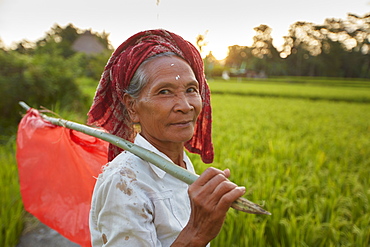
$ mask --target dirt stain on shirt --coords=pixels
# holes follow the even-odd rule
[[[121,175],[131,179],[130,183],[131,182],[136,181],[136,175],[134,171],[126,167],[125,167],[121,169],[120,172]]]
[[[116,184],[116,188],[120,189],[121,191],[130,196],[132,194],[132,190],[130,187],[129,189],[125,181],[122,181]]]
[[[119,171],[120,175],[129,179],[129,183],[136,181],[136,175],[134,171],[126,167],[124,167]],[[130,196],[132,193],[133,192],[131,188],[129,188],[129,184],[127,184],[126,179],[121,179],[121,182],[120,182],[116,184],[116,188],[120,189],[121,191]]]
[[[142,212],[144,212],[139,215],[145,219],[148,219],[149,218],[147,214],[146,215],[146,211],[143,207],[142,210]]]
[[[108,241],[107,240],[107,238],[105,234],[102,234],[103,245],[104,243],[105,245]]]
[[[148,219],[148,216],[144,213],[139,215],[141,216],[145,219]]]

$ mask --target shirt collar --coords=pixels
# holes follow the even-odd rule
[[[134,142],[135,144],[140,146],[159,155],[160,156],[169,161],[172,162],[172,160],[167,156],[163,153],[161,152],[157,149],[151,144],[142,136],[139,134],[137,134]],[[166,172],[154,165],[148,162],[151,168],[154,172],[159,178],[163,178],[166,173]],[[189,171],[194,173],[194,169],[192,164],[190,160],[187,156],[184,150],[184,161],[186,164],[186,166]]]

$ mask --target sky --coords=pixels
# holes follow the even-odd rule
[[[206,34],[207,45],[203,57],[211,50],[218,60],[224,58],[227,54],[228,46],[237,45],[251,45],[255,34],[254,27],[264,24],[272,28],[272,35],[276,48],[284,42],[282,37],[288,34],[289,26],[298,21],[304,21],[322,25],[327,18],[335,18],[346,19],[348,12],[362,16],[370,12],[370,0],[262,0],[258,1],[246,0],[0,0],[0,38],[6,46],[24,40],[35,41],[44,37],[46,32],[56,24],[64,27],[70,23],[80,29],[90,29],[95,32],[105,32],[110,34],[109,39],[115,48],[132,35],[140,31],[157,28],[163,28],[178,34],[195,45],[197,35]]]

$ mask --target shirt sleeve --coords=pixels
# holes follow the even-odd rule
[[[160,247],[161,245],[156,235],[155,225],[153,223],[153,205],[142,190],[138,189],[137,181],[131,177],[127,176],[121,176],[118,172],[105,179],[98,179],[94,194],[91,211],[90,225],[92,237],[92,243],[93,247],[99,246],[110,247],[126,246],[130,247],[151,246]]]

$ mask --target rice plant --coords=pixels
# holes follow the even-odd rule
[[[18,243],[18,239],[21,233],[23,226],[23,214],[24,216],[23,206],[19,190],[19,185],[17,167],[15,159],[15,149],[14,140],[12,140],[6,145],[0,146],[0,189],[1,193],[0,200],[0,245],[6,247],[10,247],[14,246]]]
[[[214,129],[213,133],[216,157],[213,165],[220,168],[230,168],[232,173],[231,180],[240,185],[245,185],[247,189],[246,197],[265,206],[272,214],[271,216],[246,215],[231,210],[220,234],[213,242],[214,246],[368,246],[370,242],[370,215],[369,211],[370,195],[370,104],[364,104],[326,101],[312,101],[305,99],[236,96],[225,94],[223,95],[213,95]],[[206,167],[192,154],[195,165],[200,171]]]
[[[370,81],[331,80],[327,83],[325,77],[318,80],[303,78],[278,79],[274,79],[262,81],[232,82],[211,81],[213,113],[213,135],[215,150],[215,160],[212,165],[219,168],[231,168],[231,181],[248,188],[245,197],[259,204],[272,213],[271,216],[247,214],[230,209],[225,223],[219,235],[212,243],[212,247],[277,246],[370,246],[370,240]],[[0,246],[15,246],[23,226],[24,216],[20,193],[14,150],[14,140],[7,145],[0,146],[0,178],[1,188],[0,211]],[[64,118],[83,123],[87,116],[80,114],[63,112],[63,106],[57,105],[56,109],[52,109]],[[209,165],[203,164],[197,155],[190,155],[199,174]],[[85,87],[85,92],[93,92],[96,86],[87,81],[81,85]],[[301,80],[309,81],[303,84]]]
[[[229,94],[249,96],[275,97],[296,99],[325,100],[337,101],[354,102],[370,103],[370,81],[356,80],[350,81],[345,84],[335,83],[331,80],[324,81],[309,79],[310,83],[303,83],[306,80],[297,78],[293,78],[301,83],[289,83],[290,77],[285,80],[281,79],[276,83],[276,79],[250,80],[245,79],[241,81],[233,80],[225,82],[226,81],[212,81],[209,83],[213,94]],[[312,83],[315,81],[320,81],[320,83]]]

